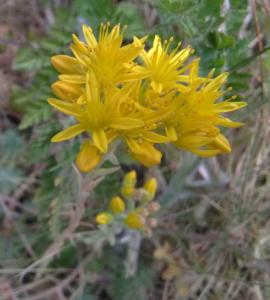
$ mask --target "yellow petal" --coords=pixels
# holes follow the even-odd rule
[[[94,102],[95,101],[99,101],[100,97],[99,90],[98,82],[96,77],[93,71],[91,70],[89,70],[86,75],[86,90],[87,100],[90,101]]]
[[[77,124],[72,126],[68,128],[67,128],[53,136],[54,137],[50,140],[53,142],[61,142],[72,138],[85,131],[84,127],[80,124]]]
[[[179,137],[179,138],[176,143],[177,146],[187,148],[198,148],[208,144],[212,142],[213,141],[213,137],[202,136],[196,135],[192,135],[192,133],[184,136]]]
[[[119,117],[111,119],[109,126],[112,128],[126,130],[142,127],[144,125],[143,121],[138,119],[126,117]]]
[[[215,104],[215,107],[217,112],[228,112],[237,110],[246,106],[248,104],[245,102],[237,102],[226,101],[219,103]]]
[[[58,81],[54,83],[53,83],[51,87],[55,95],[60,98],[64,100],[67,100],[74,101],[82,94],[82,90],[80,86],[69,83],[62,81]]]
[[[229,74],[226,72],[221,74],[220,75],[213,79],[209,82],[204,89],[204,93],[206,93],[206,94],[214,90],[219,89],[221,85],[223,85],[226,81],[228,77]]]
[[[178,138],[177,135],[175,128],[172,126],[169,126],[165,127],[165,130],[168,137],[171,141],[177,141]]]
[[[63,101],[56,99],[52,98],[49,98],[48,101],[50,104],[51,105],[60,111],[68,115],[70,115],[75,117],[79,117],[81,114],[82,113],[80,108],[77,104],[64,101]]]
[[[137,160],[145,166],[147,167],[151,167],[155,165],[159,164],[162,156],[161,152],[156,149],[152,144],[147,142],[143,142],[141,145],[142,150],[141,153],[137,153],[131,152],[132,157]]]
[[[93,142],[96,147],[103,153],[106,153],[108,149],[108,141],[105,133],[104,130],[95,130],[92,135],[93,137]]]
[[[214,156],[220,153],[220,150],[214,149],[189,149],[191,152],[199,156],[200,157],[205,157],[203,158]]]
[[[229,141],[221,134],[219,135],[218,136],[218,137],[214,139],[215,140],[211,143],[211,147],[212,146],[220,150],[220,151],[228,153],[231,152],[231,147]]]
[[[176,86],[179,92],[185,94],[185,93],[189,93],[192,89],[189,87],[182,84],[177,84]]]
[[[77,60],[80,64],[83,70],[86,68],[87,68],[87,63],[88,57],[83,54],[80,49],[80,46],[76,45],[77,44],[72,44],[70,47],[71,50],[73,54]]]
[[[145,132],[143,135],[144,139],[152,143],[167,143],[171,140],[168,137],[158,134],[154,132]]]
[[[83,54],[87,55],[88,53],[88,51],[85,44],[81,41],[79,39],[74,33],[72,36],[73,42],[76,47],[81,54]]]
[[[52,64],[57,71],[61,73],[69,74],[80,73],[80,66],[75,58],[65,55],[57,55],[52,57],[51,56],[51,60]]]
[[[86,41],[90,49],[91,48],[95,48],[97,44],[97,42],[92,30],[91,27],[88,26],[84,24],[82,28],[83,28],[83,33]]]
[[[131,152],[136,153],[140,153],[144,150],[141,148],[141,144],[136,141],[138,140],[134,139],[128,138],[126,140],[127,144],[131,151]]]
[[[131,67],[132,68],[132,72],[130,73],[126,73],[121,75],[123,76],[120,76],[121,81],[125,82],[128,81],[138,80],[143,79],[150,75],[150,72],[144,71],[140,71],[137,66],[135,70],[135,68]],[[124,64],[124,65],[126,68],[130,68],[130,66],[128,64]]]
[[[86,76],[82,75],[65,74],[61,75],[59,75],[59,79],[63,81],[64,81],[75,84],[84,84],[86,81]]]
[[[134,37],[133,39],[133,43],[125,45],[126,46],[121,47],[121,55],[123,58],[123,60],[128,62],[132,61],[138,56],[142,49],[143,49],[146,38],[142,38],[140,41],[138,38]]]
[[[149,123],[158,122],[165,119],[169,118],[172,113],[173,113],[173,109],[170,107],[169,107],[165,109],[161,109],[151,112],[150,112],[145,116],[144,121],[146,124]]]
[[[244,125],[244,123],[240,122],[236,122],[231,120],[228,118],[221,117],[218,119],[218,123],[217,124],[225,127],[236,128]]]
[[[140,47],[138,48],[144,47],[144,45],[148,37],[149,36],[145,36],[141,38],[137,38],[135,35],[133,38],[133,42],[135,46],[136,47]]]
[[[88,142],[90,141],[85,141],[82,145],[76,159],[76,164],[79,170],[83,173],[89,172],[93,169],[100,163],[101,159],[101,154],[99,150],[93,145]]]

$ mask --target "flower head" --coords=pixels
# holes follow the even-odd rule
[[[221,134],[219,126],[221,125],[225,127],[237,127],[242,125],[241,123],[232,121],[222,116],[222,113],[224,113],[239,109],[245,106],[246,102],[235,102],[233,97],[224,101],[220,101],[220,98],[224,96],[223,86],[226,81],[228,74],[224,73],[217,77],[203,84],[197,83],[193,89],[186,93],[180,94],[176,97],[173,100],[175,107],[175,114],[168,122],[167,127],[173,128],[177,138],[174,142],[177,147],[193,152],[193,153],[203,157],[212,156],[224,152],[230,152],[231,148],[228,140]]]
[[[100,88],[111,88],[125,80],[126,80],[129,73],[129,69],[128,67],[139,54],[143,48],[145,38],[140,39],[140,40],[135,37],[133,42],[123,46],[123,33],[125,28],[121,29],[120,24],[116,25],[110,31],[110,23],[100,25],[99,38],[97,40],[91,28],[87,25],[83,25],[83,33],[85,42],[81,41],[74,33],[73,38],[73,42],[71,45],[71,50],[74,56],[59,55],[52,57],[52,62],[54,66],[61,74],[59,77],[60,80],[79,87],[87,82],[87,74],[89,69],[95,73]]]
[[[224,114],[245,107],[245,102],[236,102],[233,97],[224,100],[226,92],[224,88],[228,76],[226,72],[216,77],[211,73],[206,77],[200,77],[199,72],[199,59],[189,60],[193,51],[191,47],[180,49],[180,44],[172,50],[172,40],[162,42],[159,36],[155,36],[153,46],[147,51],[143,48],[147,38],[140,38],[135,37],[131,43],[124,44],[124,30],[119,24],[110,29],[110,24],[102,24],[100,28],[99,37],[96,38],[91,28],[85,25],[83,27],[84,42],[74,35],[71,47],[73,56],[59,55],[52,57],[52,63],[56,69],[60,73],[59,78],[51,87],[58,98],[50,98],[49,103],[58,110],[72,117],[75,124],[58,133],[52,138],[52,142],[61,142],[81,135],[82,145],[76,159],[76,164],[81,172],[89,172],[102,162],[102,156],[110,151],[112,142],[116,140],[121,141],[128,149],[131,156],[145,166],[150,167],[160,163],[162,156],[159,144],[172,143],[177,147],[186,150],[203,157],[211,156],[221,153],[227,153],[231,151],[230,143],[222,133],[220,127],[239,127],[241,123],[232,121]],[[121,191],[123,195],[132,194],[133,187],[127,187]]]
[[[92,73],[91,80],[86,85],[86,92],[83,96],[83,102],[81,105],[75,102],[68,102],[56,99],[49,99],[49,103],[56,108],[66,114],[73,116],[77,123],[55,135],[52,139],[53,142],[60,142],[74,137],[83,132],[90,133],[91,141],[101,153],[107,153],[109,142],[113,139],[114,133],[117,135],[117,131],[126,130],[130,130],[143,127],[144,123],[137,116],[133,111],[128,114],[122,110],[122,104],[127,97],[128,92],[124,89],[118,89],[113,92],[115,93],[102,94],[96,85],[96,79]]]
[[[187,76],[182,74],[186,69],[183,65],[188,58],[192,54],[193,50],[190,46],[178,51],[181,45],[180,42],[177,47],[169,53],[170,46],[173,39],[166,41],[162,44],[160,37],[156,35],[153,42],[153,46],[147,53],[145,50],[141,51],[140,57],[142,58],[143,62],[143,66],[136,66],[133,71],[137,73],[141,76],[150,80],[150,84],[152,88],[155,92],[160,93],[165,90],[177,88],[177,87],[183,80],[186,81]]]

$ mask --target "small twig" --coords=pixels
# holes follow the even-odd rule
[[[251,0],[249,0],[248,3],[247,9],[247,13],[240,28],[239,34],[238,35],[239,39],[243,39],[245,37],[247,30],[248,27],[252,19],[252,13],[251,4]]]
[[[24,246],[29,255],[35,259],[37,259],[37,257],[31,245],[28,241],[24,234],[21,231],[17,225],[15,225],[15,229],[22,242],[22,243]]]
[[[25,181],[15,192],[11,197],[12,198],[16,200],[20,199],[26,191],[28,191],[30,187],[34,185],[36,181],[38,175],[41,173],[42,167],[39,165],[40,166],[36,166],[36,167],[34,170],[28,177]]]
[[[259,42],[263,40],[263,34],[261,33],[253,39],[248,45],[249,49],[254,49]]]
[[[132,231],[130,235],[130,238],[128,244],[128,249],[127,256],[125,264],[125,271],[126,278],[132,277],[136,272],[137,270],[138,263],[139,251],[142,239],[140,232],[136,231]]]
[[[37,210],[36,208],[32,208],[28,207],[17,200],[15,198],[0,194],[0,201],[4,202],[6,204],[11,204],[13,208],[16,207],[20,208],[21,210],[26,212],[30,214],[36,215],[37,214]],[[14,213],[14,215],[17,215],[17,213],[16,213],[10,209],[9,205],[6,205],[7,209],[12,213]]]
[[[258,38],[261,34],[261,31],[259,21],[257,15],[257,7],[256,0],[251,0],[251,5],[253,17],[254,20],[256,33],[256,34]],[[263,49],[263,43],[261,39],[258,39],[259,51],[261,52]]]
[[[18,298],[16,297],[14,292],[9,281],[8,280],[4,278],[0,278],[0,299],[7,300],[17,300]]]
[[[29,300],[33,300],[48,299],[52,299],[51,297],[56,294],[62,293],[63,289],[67,287],[77,276],[81,271],[82,270],[82,266],[80,265],[74,269],[68,276],[57,285],[51,288],[49,288],[45,290],[37,295],[31,296],[26,299]]]
[[[260,37],[262,33],[261,34],[261,30],[259,22],[257,15],[257,7],[256,0],[251,0],[251,5],[254,22],[255,24],[255,28],[256,34],[258,38],[258,42],[259,52],[262,52],[264,47],[263,45],[263,41]],[[264,96],[264,84],[263,86],[264,69],[262,57],[260,55],[259,59],[260,65],[261,84],[261,88],[262,96]]]
[[[224,0],[221,11],[221,16],[225,17],[228,13],[230,9],[231,5],[230,4],[230,0]],[[221,32],[225,33],[226,31],[226,23],[225,21],[219,26],[218,31]]]
[[[269,0],[263,0],[265,10],[268,15],[270,15],[270,5],[268,1]]]
[[[167,300],[168,298],[168,290],[169,282],[170,281],[166,280],[164,286],[162,297],[162,300]]]

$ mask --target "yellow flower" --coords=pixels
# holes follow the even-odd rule
[[[157,180],[153,177],[149,179],[144,185],[144,189],[146,192],[146,196],[145,194],[144,200],[149,201],[151,201],[155,196],[157,189]]]
[[[134,229],[138,229],[143,228],[144,224],[143,219],[138,213],[134,212],[130,212],[127,216],[124,222],[129,227]]]
[[[128,198],[132,196],[134,192],[137,178],[137,175],[135,171],[134,170],[129,172],[124,176],[124,177],[122,185],[121,192],[123,196]]]
[[[105,95],[106,94],[101,94],[98,88],[96,88],[96,80],[93,75],[91,78],[91,88],[89,82],[86,86],[86,93],[83,106],[76,103],[72,103],[51,98],[48,100],[51,105],[62,112],[75,118],[78,123],[58,133],[52,138],[52,142],[62,142],[84,132],[88,132],[91,136],[92,142],[102,154],[108,152],[108,145],[114,135],[112,133],[118,130],[128,130],[141,127],[144,125],[143,121],[137,118],[133,112],[130,114],[121,115],[121,106],[127,97],[127,91],[124,89],[118,89],[113,93]]]
[[[192,82],[193,88],[188,92],[180,94],[176,97],[173,98],[172,102],[175,107],[174,111],[175,111],[170,120],[165,124],[166,128],[171,128],[176,134],[177,139],[174,142],[177,147],[190,151],[199,156],[206,157],[216,155],[216,154],[230,152],[231,148],[228,141],[220,132],[219,126],[230,127],[237,127],[242,125],[242,123],[232,121],[222,116],[222,113],[226,113],[235,110],[239,109],[245,106],[246,102],[233,102],[233,97],[227,100],[219,102],[219,100],[225,93],[221,90],[223,85],[226,81],[228,74],[224,73],[217,77],[201,84],[198,82]]]
[[[125,210],[125,204],[123,200],[118,196],[112,198],[110,204],[110,208],[113,213],[120,214],[124,212]]]
[[[162,155],[154,146],[154,144],[167,143],[172,140],[162,132],[162,121],[168,119],[174,109],[170,106],[159,108],[161,107],[148,107],[146,102],[147,95],[144,95],[143,88],[140,82],[132,82],[125,87],[129,87],[130,97],[127,98],[126,109],[125,113],[136,110],[138,118],[144,122],[144,126],[142,127],[121,131],[121,135],[129,149],[133,157],[134,158],[145,165],[154,165],[159,163]],[[152,156],[151,163],[148,156]]]
[[[180,43],[174,50],[169,53],[169,49],[172,41],[172,38],[169,42],[165,42],[163,46],[160,39],[160,38],[157,34],[154,39],[153,47],[147,52],[143,50],[140,55],[143,61],[144,65],[140,66],[131,67],[132,71],[139,74],[143,78],[149,78],[151,86],[155,92],[160,93],[165,90],[176,88],[179,84],[179,82],[186,82],[188,76],[181,74],[187,69],[182,66],[192,53],[193,51],[192,47],[187,47],[179,51]]]
[[[199,59],[186,63],[193,51],[189,46],[181,50],[179,44],[175,49],[171,49],[172,39],[162,43],[159,36],[155,36],[152,48],[148,51],[144,50],[144,43],[146,39],[134,37],[132,42],[123,46],[124,31],[119,24],[110,29],[110,24],[102,24],[97,39],[90,27],[83,25],[84,43],[74,34],[71,49],[74,57],[65,55],[57,55],[52,58],[52,64],[59,73],[59,80],[52,84],[52,90],[58,99],[50,98],[49,103],[58,110],[72,117],[76,124],[58,133],[52,138],[52,142],[61,142],[82,134],[85,139],[77,156],[76,163],[81,172],[89,172],[99,164],[103,155],[109,151],[111,141],[120,140],[127,146],[132,157],[146,167],[150,167],[160,163],[162,154],[158,149],[157,145],[165,143],[173,143],[179,148],[190,151],[197,155],[204,157],[231,152],[230,143],[220,131],[220,127],[239,127],[241,123],[232,121],[221,114],[239,109],[245,106],[245,102],[235,102],[233,97],[222,102],[226,92],[223,88],[229,74],[225,73],[213,78],[211,73],[205,78],[199,76]],[[135,185],[123,184],[122,195],[129,197],[133,194]]]
[[[120,24],[116,25],[109,31],[110,26],[108,22],[107,24],[101,24],[99,34],[99,39],[97,40],[91,28],[83,24],[83,32],[86,43],[79,40],[75,33],[73,36],[73,41],[71,49],[75,58],[63,55],[53,56],[52,61],[54,66],[62,75],[58,76],[60,80],[79,86],[87,81],[86,75],[89,69],[93,71],[98,79],[98,86],[102,88],[114,87],[123,81],[129,80],[129,69],[128,67],[139,54],[144,46],[144,42],[146,38],[138,39],[135,36],[133,42],[122,47],[123,41],[123,30],[121,30]]]
[[[110,214],[106,212],[101,212],[103,213],[99,213],[96,217],[96,221],[99,225],[100,224],[106,225],[110,223],[113,219],[112,215],[110,215]]]

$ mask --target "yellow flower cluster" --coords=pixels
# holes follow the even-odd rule
[[[113,222],[126,227],[143,231],[147,236],[151,235],[151,227],[157,226],[157,220],[151,216],[161,208],[158,203],[152,201],[156,195],[157,187],[157,182],[155,178],[151,178],[146,182],[142,188],[135,188],[137,175],[135,171],[131,171],[125,175],[122,185],[121,192],[123,198],[117,196],[112,198],[110,202],[108,211],[101,212],[96,217],[96,223],[104,225],[110,224]]]
[[[226,81],[228,74],[224,73],[214,78],[212,72],[206,77],[199,77],[199,59],[189,60],[193,50],[190,46],[182,49],[180,44],[172,50],[172,39],[162,42],[159,36],[155,36],[152,47],[147,51],[145,47],[146,37],[142,38],[134,37],[132,42],[123,45],[124,41],[123,30],[118,24],[110,30],[110,24],[101,24],[98,40],[90,27],[83,25],[84,42],[74,35],[71,50],[74,56],[58,55],[52,57],[52,64],[59,73],[59,80],[52,84],[53,93],[60,99],[51,98],[47,101],[59,111],[71,116],[76,120],[76,124],[58,133],[52,138],[52,142],[62,142],[83,133],[83,141],[76,160],[77,167],[83,172],[88,172],[100,163],[102,156],[109,151],[111,143],[116,140],[121,140],[127,146],[132,157],[147,167],[160,163],[162,154],[154,145],[162,143],[171,143],[180,148],[185,149],[203,157],[215,155],[219,153],[231,151],[229,142],[220,132],[219,126],[230,127],[239,127],[241,123],[232,121],[221,115],[245,106],[245,102],[235,102],[233,98],[221,101],[225,93],[223,86]]]

